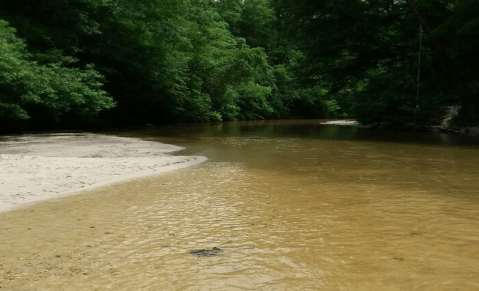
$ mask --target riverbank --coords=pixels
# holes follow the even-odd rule
[[[177,146],[139,139],[87,133],[55,133],[51,134],[41,134],[6,136],[0,137],[0,212],[7,211],[30,203],[67,195],[135,178],[167,172],[192,166],[206,161],[207,157],[197,156],[172,156],[170,153],[184,149]]]

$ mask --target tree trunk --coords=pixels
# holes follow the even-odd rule
[[[473,121],[471,122],[479,121],[479,95],[460,72],[456,71],[451,61],[446,53],[445,46],[440,42],[432,31],[426,20],[422,16],[412,0],[405,0],[411,10],[426,33],[428,34],[435,49],[438,53],[442,68],[447,72],[451,80],[458,90],[458,97],[461,104],[461,110],[459,117],[465,121]]]

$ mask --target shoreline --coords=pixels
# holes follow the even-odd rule
[[[201,156],[172,156],[170,153],[184,149],[178,146],[134,138],[113,136],[81,132],[69,133],[29,134],[14,136],[3,136],[0,140],[0,213],[10,211],[29,204],[54,198],[77,194],[93,189],[142,177],[165,173],[199,164],[205,162],[208,158]]]

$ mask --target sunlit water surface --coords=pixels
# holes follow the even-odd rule
[[[0,290],[355,290],[479,290],[479,142],[475,139],[443,134],[390,133],[365,130],[352,126],[320,125],[318,121],[276,121],[193,125],[155,128],[141,131],[116,133],[187,146],[180,154],[208,155],[209,161],[196,167],[119,184],[83,194],[52,200],[0,215]],[[215,256],[205,257],[190,254],[194,250],[211,250],[215,246],[223,251]]]

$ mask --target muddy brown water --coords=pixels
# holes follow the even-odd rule
[[[352,126],[320,125],[318,121],[276,121],[272,122],[244,122],[166,127],[130,132],[111,133],[188,146],[181,154],[208,155],[209,161],[196,167],[122,183],[73,196],[51,200],[0,215],[0,290],[435,290],[479,290],[479,143],[477,139],[445,134],[388,133],[365,130]],[[193,250],[219,250],[208,257],[194,255]]]

